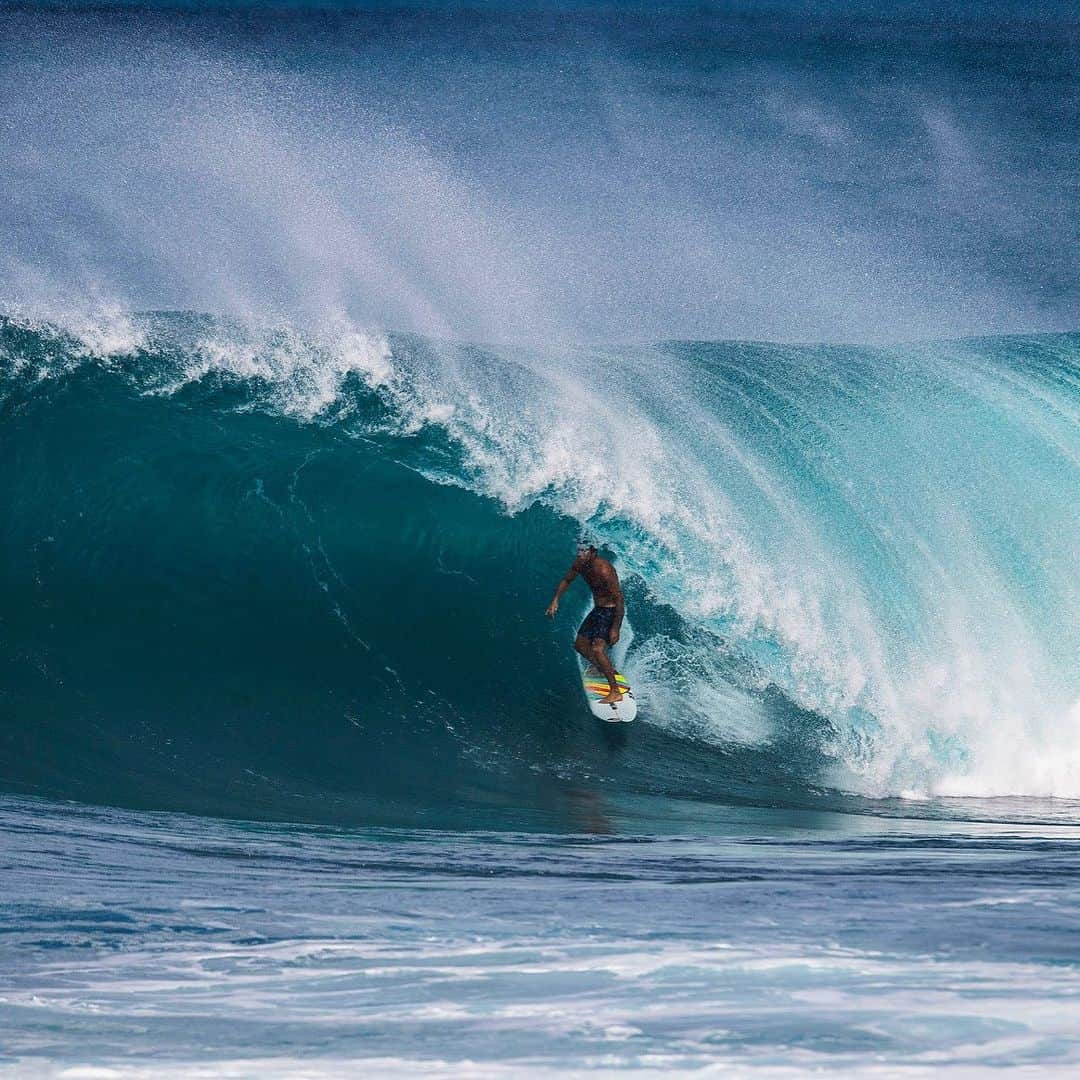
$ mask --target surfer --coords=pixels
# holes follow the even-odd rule
[[[606,648],[617,643],[624,614],[624,600],[617,573],[612,563],[598,554],[596,547],[587,541],[579,541],[575,560],[557,587],[553,598],[545,613],[553,619],[558,610],[560,598],[580,573],[593,592],[594,606],[579,628],[574,644],[575,650],[598,669],[608,681],[610,692],[598,700],[606,705],[622,701],[623,693],[618,686],[615,668],[607,655]]]

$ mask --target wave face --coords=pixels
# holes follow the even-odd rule
[[[258,332],[203,315],[157,314],[66,327],[5,320],[0,341],[3,640],[2,783],[17,790],[110,803],[246,816],[455,824],[589,815],[596,798],[735,804],[850,806],[901,794],[1078,796],[1077,677],[1078,335],[1007,337],[889,349],[677,342],[636,349],[480,348],[411,335],[303,334],[281,325]],[[583,524],[611,548],[627,584],[633,637],[626,663],[645,721],[616,739],[583,716],[569,643],[578,613],[568,601],[554,629],[541,614]]]
[[[630,806],[868,806],[904,796],[1080,796],[1076,656],[1078,219],[1075,206],[1076,12],[1063,3],[718,4],[403,3],[70,3],[0,10],[0,155],[9,197],[0,201],[2,654],[0,779],[17,790],[143,807],[313,821],[578,822],[600,798]],[[626,659],[645,721],[617,738],[585,724],[568,642],[577,611],[550,626],[540,615],[582,526],[612,548],[628,585],[634,638]],[[806,346],[733,343],[742,338],[863,344]],[[947,343],[879,348],[912,337]]]

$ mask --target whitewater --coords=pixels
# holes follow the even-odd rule
[[[14,5],[2,8],[0,154],[12,193],[0,212],[0,1076],[679,1075],[1062,1075],[1080,1063],[1075,987],[1080,835],[1080,321],[1075,169],[1077,22],[1065,8],[938,4],[929,9],[788,3],[650,7],[594,5]],[[543,611],[584,530],[615,560],[627,596],[626,671],[641,709],[634,725],[598,726],[584,709],[571,642],[588,597],[571,592],[553,625]]]

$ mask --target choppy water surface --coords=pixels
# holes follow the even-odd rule
[[[788,1075],[813,1068],[867,1075],[932,1075],[945,1064],[977,1072],[1028,1064],[1057,1076],[1080,1063],[1076,935],[1080,927],[1080,843],[1071,829],[1004,827],[932,828],[912,822],[836,822],[818,833],[747,819],[738,838],[618,837],[267,827],[7,799],[1,817],[4,871],[1,1011],[7,1074],[80,1076],[445,1074],[500,1075],[598,1073],[630,1066],[646,1073],[730,1066],[745,1074]]]

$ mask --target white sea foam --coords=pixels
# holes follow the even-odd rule
[[[860,1076],[929,1076],[944,1068],[956,1076],[991,1076],[1007,1061],[1024,1074],[1049,1076],[1075,1066],[1076,1007],[1068,970],[1021,963],[908,959],[849,949],[635,941],[631,947],[522,939],[465,950],[454,944],[388,949],[374,942],[342,950],[333,942],[311,942],[296,950],[275,948],[181,949],[95,961],[86,972],[64,963],[48,968],[49,987],[4,995],[3,1004],[68,1024],[90,1007],[103,1023],[204,1024],[210,1015],[227,1015],[248,1023],[301,1024],[337,1040],[351,1025],[381,1032],[381,1041],[415,1043],[411,1054],[295,1055],[175,1057],[83,1059],[76,1049],[63,1061],[36,1061],[32,1054],[0,1067],[0,1076],[61,1077],[67,1080],[140,1080],[145,1077],[234,1076],[460,1075],[499,1076],[612,1075],[632,1067],[637,1075],[714,1074],[778,1077],[817,1071]],[[813,1048],[776,1044],[770,1035],[779,1008],[789,1019],[788,1038],[813,1034]],[[454,1043],[498,1052],[498,1061],[448,1053],[448,1023]],[[143,965],[169,968],[174,978],[140,978],[133,970]],[[821,1033],[841,1024],[850,1037],[822,1038]],[[868,1036],[879,1048],[870,1060],[864,1046]],[[410,986],[406,1000],[394,988]]]
[[[390,374],[389,349],[383,335],[352,331],[328,344],[310,338],[287,326],[266,328],[253,333],[249,330],[240,338],[207,334],[195,345],[177,380],[166,387],[172,393],[179,385],[198,381],[213,372],[264,384],[270,388],[274,405],[287,415],[309,420],[318,416],[338,401],[344,380],[352,373],[358,374],[373,386],[382,386]]]
[[[32,314],[17,305],[3,308],[0,314],[16,326],[37,332],[47,339],[62,340],[65,347],[38,369],[38,376],[44,378],[70,371],[84,361],[94,361],[107,365],[116,358],[134,353],[146,344],[146,333],[135,318],[114,301],[98,298],[48,310],[47,314],[37,310]],[[26,365],[26,357],[13,356],[8,357],[17,371]]]

